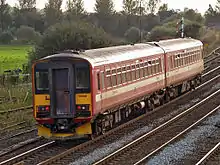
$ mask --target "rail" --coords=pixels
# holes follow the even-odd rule
[[[219,150],[220,146],[220,142],[210,150],[200,161],[195,164],[198,165],[199,165],[203,163],[209,159],[211,155],[212,155],[217,151]]]
[[[146,160],[153,156],[154,155],[163,148],[167,146],[173,142],[181,136],[197,125],[205,119],[220,109],[220,105],[219,105],[210,112],[194,123],[187,128],[183,131],[171,139],[167,142],[162,145],[152,152],[140,160],[133,165],[138,165],[142,163]]]
[[[117,155],[119,155],[133,147],[139,143],[143,140],[151,136],[157,132],[158,132],[164,128],[169,126],[171,124],[187,114],[193,111],[194,109],[202,104],[211,98],[215,96],[215,95],[220,93],[220,89],[218,90],[212,94],[198,103],[194,105],[185,111],[179,114],[170,120],[169,120],[163,124],[158,127],[147,133],[135,140],[128,144],[116,151],[104,158],[93,164],[94,165],[103,164],[107,164],[108,161],[112,159]],[[190,128],[193,126],[190,126],[189,128],[169,141],[158,148],[149,154],[138,162],[137,161],[136,165],[139,164],[154,154],[162,148],[184,133],[185,132]],[[220,105],[213,110],[213,111],[206,115],[207,116],[211,115],[213,113],[218,110],[219,107],[220,109]],[[203,117],[199,122],[204,119]],[[195,125],[194,123],[193,127]],[[197,121],[196,124],[198,123]]]
[[[18,108],[5,111],[0,111],[0,115],[8,113],[17,112],[17,111],[26,110],[32,109],[34,107],[31,105],[29,106],[27,106]]]
[[[42,145],[32,149],[28,151],[13,157],[9,159],[2,162],[0,162],[0,165],[9,164],[7,163],[13,164],[13,163],[21,161],[23,157],[24,158],[28,156],[26,155],[32,154],[30,153],[36,152],[36,151],[49,146],[50,145],[54,144],[55,142],[56,141],[53,141],[46,143]]]
[[[99,141],[103,139],[116,132],[131,125],[135,122],[139,120],[140,120],[148,115],[158,112],[163,106],[162,106],[158,108],[158,109],[147,114],[139,117],[124,124],[118,127],[113,130],[110,131],[105,134],[83,144],[76,147],[70,149],[60,154],[50,158],[38,164],[39,165],[53,164],[54,163],[59,160],[64,159],[73,153],[77,152],[82,149],[87,147],[93,144],[95,144]],[[204,85],[210,82],[215,80],[220,77],[220,75],[218,75],[210,80],[206,83],[202,84],[198,87],[196,89],[202,88]],[[178,98],[173,100],[169,103],[175,102],[176,100],[182,98],[180,97]],[[197,104],[198,105],[194,105],[194,107],[199,105]],[[187,94],[183,95],[186,96]],[[160,126],[161,128],[163,127],[161,126]],[[212,97],[211,95],[210,97]]]

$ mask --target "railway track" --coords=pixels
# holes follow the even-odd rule
[[[220,161],[220,153],[219,155],[220,147],[220,142],[218,142],[214,147],[210,149],[208,153],[197,162],[196,165],[202,165],[207,164],[218,165]]]
[[[205,67],[208,69],[206,70],[211,69],[209,70],[213,69],[213,66],[210,67],[209,65],[217,58],[217,59],[220,58],[220,47],[217,48],[210,53],[209,55],[204,58],[204,61]],[[33,106],[31,105],[23,107],[22,107],[9,110],[5,111],[0,111],[0,115],[2,114],[15,112],[17,111],[28,110],[33,108]]]
[[[5,111],[0,111],[0,115],[7,114],[7,113],[11,113],[21,111],[28,110],[32,110],[33,106],[32,105],[30,106],[22,107],[18,108]]]
[[[162,125],[147,133],[142,136],[134,141],[121,148],[115,152],[102,159],[93,165],[114,164],[133,164],[137,165],[142,164],[147,164],[147,160],[151,158],[156,154],[167,146],[175,142],[193,127],[215,112],[220,109],[218,100],[220,99],[220,89],[205,99],[201,101],[192,107],[181,113],[176,116]]]
[[[28,164],[26,165],[33,164],[37,164],[37,163],[42,161],[50,155],[54,155],[59,154],[67,150],[84,142],[85,142],[86,139],[80,139],[82,140],[75,141],[71,141],[59,142],[51,141],[42,143],[42,141],[39,141],[39,144],[32,144],[36,147],[29,147],[30,149],[17,155],[15,155],[1,162],[0,161],[0,165],[22,164]]]
[[[18,123],[16,123],[12,122],[14,123],[9,123],[10,125],[9,126],[5,126],[5,127],[0,129],[0,133],[2,133],[6,131],[12,129],[10,128],[20,127],[18,128],[23,128],[23,125],[27,124],[26,123],[26,121],[22,121]],[[8,124],[4,123],[0,125],[5,125],[3,124],[7,125]]]
[[[204,84],[197,88],[198,91],[189,95],[188,96],[188,101],[186,101],[183,96],[182,99],[178,98],[177,100],[172,100],[174,101],[167,105],[165,105],[150,113],[144,116],[142,116],[119,127],[106,133],[105,135],[97,138],[93,140],[71,149],[59,155],[53,157],[43,162],[39,163],[39,165],[42,164],[66,164],[71,162],[71,160],[73,161],[77,161],[74,163],[78,164],[82,163],[86,164],[87,163],[80,161],[79,163],[78,158],[83,157],[82,159],[87,159],[84,157],[86,153],[97,153],[97,148],[101,148],[106,145],[109,147],[108,144],[114,143],[115,139],[119,139],[125,135],[128,135],[133,131],[140,129],[145,132],[149,128],[148,126],[156,125],[160,125],[164,123],[164,119],[163,121],[161,120],[165,115],[170,117],[173,115],[174,116],[182,111],[187,107],[192,106],[188,104],[189,100],[193,100],[193,102],[196,100],[201,100],[208,96],[207,89],[209,93],[211,92],[215,92],[217,88],[216,83],[220,81],[220,77],[218,74],[218,76],[208,81]],[[187,104],[186,107],[178,107],[178,104],[181,105]],[[131,141],[137,138],[138,137],[133,136],[129,141]],[[114,148],[112,148],[108,150],[114,150]],[[88,156],[88,157],[92,157],[93,155]],[[86,162],[89,164],[92,162]],[[111,151],[109,153],[105,153],[108,155]],[[146,128],[147,129],[142,129],[142,128]],[[171,112],[171,116],[169,116]],[[210,87],[213,86],[212,88]],[[177,111],[174,110],[176,109]],[[161,109],[161,114],[160,112]]]
[[[0,159],[1,161],[1,157],[21,148],[24,146],[26,146],[39,140],[39,137],[37,137],[37,132],[36,128],[30,128],[30,129],[18,132],[14,132],[9,135],[2,136],[0,139]],[[31,139],[33,140],[30,140]]]
[[[39,147],[31,148],[30,146],[30,151],[32,152],[24,152],[20,154],[18,154],[12,158],[10,158],[4,162],[2,162],[0,163],[7,164],[18,163],[19,161],[23,161],[25,165],[26,164],[32,163],[31,164],[35,163],[46,164],[49,162],[57,162],[56,159],[61,159],[63,158],[62,155],[67,153],[67,157],[69,152],[70,154],[70,150],[80,150],[85,147],[93,144],[109,135],[108,134],[108,133],[102,137],[99,139],[98,138],[92,141],[87,142],[84,144],[78,146],[73,149],[67,150],[67,148],[71,148],[71,147],[75,146],[75,144],[66,148],[67,147],[60,145],[57,150],[56,148],[57,144],[51,142],[51,144],[50,145],[46,145],[47,143],[40,145],[44,147]],[[219,77],[217,76],[213,79],[209,80],[211,76],[207,76],[212,74],[212,76],[217,75],[216,73],[219,68],[220,70],[220,67],[212,70],[207,70],[203,76],[203,77],[207,79],[205,81],[207,82],[202,86],[206,86],[208,83],[218,79]],[[117,129],[112,133],[116,132],[122,128],[125,128],[126,126],[133,125],[131,124],[143,117],[139,117],[141,118],[135,119],[135,121],[131,121],[131,122],[126,124],[120,128]],[[63,153],[53,158],[48,160],[47,159],[54,155],[59,154],[59,153]],[[156,113],[157,110],[151,113],[152,115]],[[45,148],[47,148],[47,151],[43,152]],[[175,100],[173,100],[173,104],[175,104]],[[164,107],[160,107],[158,110],[163,108]],[[31,155],[34,157],[29,157]],[[142,125],[142,123],[140,122],[141,124],[139,125]],[[127,129],[127,131],[129,130],[131,129]],[[45,156],[42,157],[42,154],[43,155]],[[40,159],[39,159],[40,155],[41,157]],[[122,134],[119,135],[123,135],[123,132]],[[38,160],[36,163],[37,158]],[[134,128],[137,129],[137,128],[138,127]],[[109,134],[111,134],[110,131]],[[77,153],[76,156],[78,155],[79,156]],[[31,107],[33,106],[28,106]],[[146,120],[145,123],[146,125]],[[59,161],[58,164],[60,163]]]
[[[215,58],[220,56],[220,47],[218,47],[211,52],[205,57],[204,58],[205,64],[206,64],[214,60],[215,60]]]

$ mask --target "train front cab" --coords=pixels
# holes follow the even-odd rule
[[[36,62],[33,66],[33,94],[34,112],[34,116],[38,124],[38,135],[47,138],[53,139],[76,138],[91,134],[92,133],[90,121],[92,114],[92,108],[91,85],[90,80],[91,74],[91,70],[90,66],[87,61],[81,60],[62,60],[64,61],[56,60],[48,60],[46,61],[42,61]]]

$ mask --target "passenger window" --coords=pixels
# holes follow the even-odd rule
[[[116,73],[116,69],[113,69],[112,72],[112,74],[115,74]]]
[[[135,71],[134,69],[131,73],[132,77],[133,82],[135,79]]]
[[[101,72],[101,79],[102,89],[105,89],[105,85],[104,76],[104,72]]]
[[[144,68],[142,68],[144,67],[140,68],[140,78],[143,78],[144,76]]]
[[[153,59],[151,66],[152,72],[150,73],[155,74],[155,61]]]
[[[126,72],[122,73],[122,83],[126,83],[126,73],[124,73]]]
[[[193,54],[193,62],[195,62],[195,51]]]
[[[121,68],[118,68],[117,71],[117,73],[121,72]]]
[[[131,72],[129,70],[126,74],[126,78],[128,82],[132,80],[131,77]]]
[[[106,79],[106,83],[108,88],[112,86],[111,80],[111,76],[107,76]]]
[[[141,69],[137,68],[136,73],[136,79],[139,79],[140,77],[140,70]]]
[[[110,75],[111,73],[110,69],[109,71],[108,69],[106,72],[106,75]]]
[[[132,65],[132,72],[131,73],[133,82],[135,79],[136,81],[135,72],[136,72],[135,69],[135,65]]]
[[[139,65],[136,65],[136,79],[139,79],[140,77],[140,70]]]
[[[122,71],[126,71],[126,67],[124,67],[123,66]]]
[[[127,66],[127,71],[130,70],[131,70],[131,66]]]
[[[117,84],[116,75],[113,75],[112,78],[112,86],[116,86]]]
[[[144,70],[145,76],[145,77],[149,76],[148,71],[148,66],[145,66]]]
[[[118,73],[117,76],[117,82],[118,86],[120,84],[122,84],[121,73]]]

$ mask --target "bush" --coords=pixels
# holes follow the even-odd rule
[[[13,37],[11,33],[12,32],[7,32],[9,31],[5,32],[2,32],[0,35],[0,43],[3,44],[7,44],[11,43],[12,39],[13,41]]]
[[[132,27],[128,29],[125,33],[125,35],[124,35],[127,40],[128,41],[134,43],[138,42],[140,39],[140,29],[135,27]]]
[[[35,31],[34,28],[33,28],[26,26],[22,26],[16,31],[17,43],[20,44],[29,44],[36,43],[40,41],[41,35],[40,33]]]
[[[53,26],[48,29],[42,37],[42,39],[40,43],[39,43],[35,46],[35,50],[29,53],[29,64],[30,64],[32,60],[38,59],[54,53],[58,51],[69,49],[73,49],[75,50],[82,49],[86,50],[87,49],[104,47],[118,44],[120,43],[112,38],[112,37],[105,33],[103,29],[98,28],[91,24],[83,22],[76,22],[72,23],[68,22],[67,22],[60,24],[60,23]]]
[[[150,41],[156,41],[160,40],[165,39],[175,38],[176,34],[176,29],[174,28],[160,26],[156,26],[158,27],[153,28],[149,35],[148,37],[147,35],[147,40]]]

